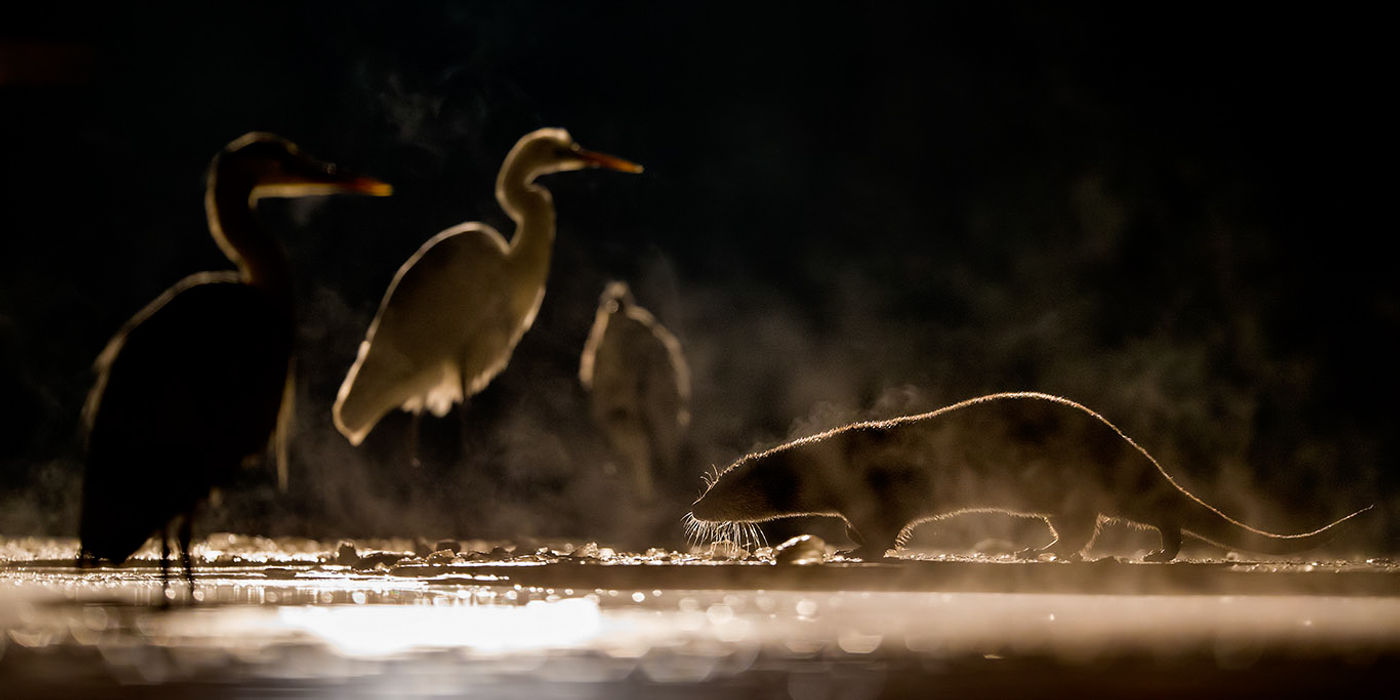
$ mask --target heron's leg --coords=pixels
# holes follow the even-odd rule
[[[161,547],[160,564],[160,568],[162,588],[162,606],[169,605],[168,588],[169,583],[168,578],[168,574],[170,551],[170,542],[169,523],[160,530]]]
[[[180,551],[181,561],[190,596],[190,602],[194,603],[194,581],[192,571],[191,543],[192,539],[192,524],[194,517],[193,508],[183,516],[178,532],[178,546]]]
[[[650,441],[647,436],[631,429],[609,435],[610,441],[615,451],[624,461],[633,479],[637,495],[643,501],[652,501],[654,494],[654,481],[652,471],[652,453]]]

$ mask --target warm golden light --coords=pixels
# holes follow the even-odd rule
[[[278,621],[289,629],[304,631],[345,655],[357,657],[378,657],[435,649],[452,649],[489,654],[512,653],[536,653],[583,646],[592,641],[600,631],[602,616],[596,603],[586,599],[567,599],[551,602],[535,600],[522,605],[375,606],[286,607],[278,610]]]

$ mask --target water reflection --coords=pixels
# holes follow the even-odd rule
[[[204,575],[194,593],[202,604],[165,610],[148,606],[160,593],[159,582],[151,575],[83,577],[75,573],[5,577],[0,588],[0,625],[12,643],[27,647],[121,642],[165,646],[265,646],[290,639],[318,644],[350,657],[377,657],[438,649],[490,655],[593,649],[614,658],[635,658],[655,649],[761,647],[768,653],[802,655],[818,651],[860,656],[888,647],[924,654],[1074,652],[1110,653],[1128,646],[1161,653],[1255,640],[1303,649],[1400,645],[1400,598],[1311,596],[1154,596],[1030,594],[731,591],[583,591],[497,586],[437,586],[429,582],[348,576],[289,581]]]
[[[412,650],[453,649],[490,654],[532,650],[558,650],[585,646],[597,637],[601,626],[601,615],[597,603],[584,597],[553,602],[535,600],[522,605],[480,604],[468,597],[454,605],[412,606],[406,608],[391,606],[300,606],[279,608],[276,622],[287,629],[307,633],[343,654],[359,657],[391,656]]]
[[[301,565],[286,560],[264,564],[206,566],[196,570],[195,604],[162,608],[159,574],[148,566],[81,571],[57,565],[0,568],[0,682],[28,679],[39,688],[58,682],[102,689],[110,681],[177,688],[187,682],[354,684],[369,691],[461,687],[463,683],[520,688],[534,684],[644,684],[646,688],[732,683],[802,698],[822,688],[816,680],[841,669],[854,690],[889,687],[904,678],[993,673],[1032,664],[1034,674],[1119,670],[1267,674],[1276,679],[1279,664],[1340,663],[1351,669],[1377,669],[1400,656],[1400,598],[1371,596],[1076,595],[933,592],[718,590],[539,587],[474,581],[467,575],[413,577],[357,572],[345,567]]]

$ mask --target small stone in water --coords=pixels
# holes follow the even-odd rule
[[[435,553],[444,550],[449,550],[455,554],[459,553],[463,550],[460,542],[454,539],[440,539],[433,545],[432,550]]]
[[[570,555],[573,558],[599,558],[599,548],[596,542],[589,542],[575,549]]]
[[[826,556],[826,543],[821,538],[808,534],[804,534],[793,537],[779,545],[774,551],[775,561],[780,564],[805,565],[824,563]]]
[[[361,556],[359,560],[351,567],[357,570],[372,570],[378,567],[388,567],[396,564],[406,558],[406,554],[393,552],[372,552]]]
[[[450,564],[457,560],[457,554],[449,549],[444,548],[434,552],[425,558],[425,563],[429,565],[435,565]]]
[[[360,557],[353,542],[347,541],[341,541],[338,546],[335,558],[335,563],[340,565],[353,567],[359,563]]]

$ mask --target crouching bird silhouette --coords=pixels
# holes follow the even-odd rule
[[[246,461],[275,447],[280,481],[285,483],[285,422],[292,393],[293,301],[289,263],[279,243],[257,223],[254,209],[259,198],[347,193],[383,196],[392,193],[389,185],[370,178],[353,175],[305,155],[293,143],[268,133],[250,133],[236,140],[215,156],[208,171],[205,202],[211,236],[238,270],[197,273],[180,281],[130,319],[110,341],[95,363],[96,380],[85,405],[86,457],[80,528],[79,563],[123,562],[156,533],[162,540],[162,585],[168,582],[171,530],[178,519],[178,546],[186,580],[193,587],[190,552],[191,523],[195,507]]]
[[[593,325],[580,358],[580,382],[589,393],[591,416],[632,474],[638,496],[645,500],[653,499],[659,479],[664,487],[674,477],[681,443],[689,421],[690,375],[678,339],[647,310],[637,304],[626,282],[616,281],[609,283],[602,294]]]
[[[550,192],[533,181],[547,174],[598,167],[638,174],[642,166],[615,157],[581,149],[564,129],[544,128],[523,136],[507,155],[496,179],[495,198],[518,227],[509,243],[492,227],[478,222],[463,223],[433,236],[400,267],[390,284],[332,407],[335,426],[353,445],[358,445],[389,410],[402,408],[417,418],[425,409],[440,417],[486,387],[506,366],[517,343],[532,324],[543,300],[555,233],[555,212]],[[416,449],[410,441],[410,461],[417,463]]]

